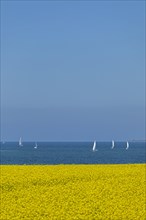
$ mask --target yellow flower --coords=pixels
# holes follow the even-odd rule
[[[0,218],[2,220],[19,220],[23,219],[28,220],[76,220],[80,219],[87,220],[95,220],[93,219],[102,220],[145,220],[145,164],[132,164],[130,165],[53,165],[28,165],[23,166],[15,165],[1,165],[1,210],[2,210]]]

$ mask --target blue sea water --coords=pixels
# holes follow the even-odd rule
[[[1,143],[0,148],[1,161],[0,159],[1,164],[121,164],[142,163],[146,162],[146,142],[129,142],[129,148],[130,149],[126,150],[126,142],[115,142],[115,148],[111,150],[111,142],[97,142],[97,151],[93,152],[92,150],[93,142],[38,142],[38,148],[36,149],[34,148],[35,144],[34,142],[23,142],[23,146],[20,147],[17,142],[8,142],[4,143]]]

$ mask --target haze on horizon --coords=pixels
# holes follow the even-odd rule
[[[79,1],[61,1],[2,1],[1,4],[1,116],[1,139],[6,140],[18,140],[21,135],[24,140],[71,141],[110,140],[145,139],[145,8],[145,1]]]

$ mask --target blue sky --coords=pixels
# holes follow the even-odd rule
[[[144,139],[145,97],[145,40],[144,1],[74,1],[7,1],[1,2],[2,21],[1,32],[1,93],[2,115],[1,130],[1,135],[2,139],[11,140],[16,140],[21,136],[26,140],[52,140],[56,141],[63,140],[67,141],[76,140],[109,140]]]

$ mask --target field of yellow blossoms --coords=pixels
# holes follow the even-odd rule
[[[145,170],[145,164],[127,165],[125,165],[0,165],[1,177],[1,220],[51,220],[105,220],[145,220]]]

